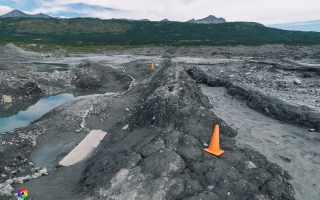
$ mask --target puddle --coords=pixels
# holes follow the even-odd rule
[[[26,126],[43,116],[44,114],[66,102],[77,99],[86,98],[96,96],[96,93],[95,95],[91,95],[79,96],[76,97],[72,94],[66,93],[46,98],[40,99],[35,105],[31,106],[26,110],[25,111],[21,111],[17,114],[13,116],[5,118],[0,118],[0,133],[12,131],[13,129]],[[112,94],[114,93],[109,93]]]
[[[247,106],[245,101],[238,100],[226,94],[226,88],[222,87],[212,87],[202,84],[200,86],[203,93],[208,96],[210,102],[214,107],[212,110],[217,116],[221,118],[234,129],[238,131],[237,137],[235,138],[238,146],[250,148],[257,150],[264,155],[272,162],[277,164],[289,172],[293,179],[289,181],[292,184],[296,194],[296,199],[317,199],[320,195],[320,147],[319,145],[320,133],[314,132],[310,132],[305,128],[298,127],[272,119],[256,111],[251,109]],[[221,145],[223,150],[223,143]]]
[[[231,63],[229,62],[241,61],[238,59],[220,59],[212,58],[194,57],[176,57],[171,60],[174,62],[176,62],[181,63],[179,62],[191,64],[204,65],[222,64]]]
[[[77,54],[76,57],[54,58],[43,58],[45,59],[31,61],[30,63],[39,63],[43,64],[60,65],[61,63],[65,63],[62,65],[67,65],[71,67],[75,66],[83,62],[87,61],[96,63],[109,66],[115,68],[121,68],[123,64],[128,63],[134,61],[143,59],[151,62],[153,60],[157,62],[161,60],[162,59],[158,56],[151,56],[129,55],[106,55],[86,54]]]
[[[72,149],[75,146],[80,142],[82,137],[78,134],[77,136],[73,135],[71,135],[75,138],[65,138],[65,140],[57,142],[57,141],[38,146],[37,148],[42,150],[38,151],[34,151],[32,158],[32,162],[36,164],[36,166],[39,166],[43,168],[45,167],[50,170],[58,163],[63,156],[68,153],[68,149]]]
[[[116,68],[122,67],[122,64],[128,63],[134,61],[143,59],[149,62],[153,60],[157,62],[162,60],[162,58],[158,56],[150,56],[128,55],[107,55],[85,54],[77,54],[76,57],[52,58],[46,58],[33,60],[26,63],[37,65],[37,70],[44,72],[52,72],[55,70],[61,71],[65,71],[69,70],[69,68],[81,63],[88,61],[105,65]],[[54,108],[59,106],[62,104],[75,99],[88,97],[92,96],[92,91],[88,91],[88,93],[81,92],[79,95],[75,93],[76,97],[72,94],[62,94],[39,100],[35,105],[31,106],[25,111],[21,111],[16,115],[11,117],[5,118],[0,118],[0,133],[12,131],[13,129],[26,126],[32,122],[38,119],[46,113]]]
[[[51,63],[35,62],[31,62],[32,64],[39,65],[39,67],[37,71],[42,72],[53,72],[54,70],[61,71],[65,71],[69,70],[69,65],[64,63]]]

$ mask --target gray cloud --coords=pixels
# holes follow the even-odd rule
[[[5,6],[1,6],[0,4],[0,15],[3,15],[13,10],[12,8]]]
[[[223,17],[228,21],[252,21],[267,24],[289,23],[293,22],[319,20],[319,16],[320,0],[280,0],[241,0],[230,0],[226,1],[216,0],[160,0],[162,1],[154,0],[107,0],[103,1],[99,0],[34,0],[39,7],[31,11],[33,14],[41,12],[51,14],[72,11],[69,5],[78,3],[90,5],[86,8],[78,9],[76,12],[89,16],[107,19],[113,18],[148,19],[157,21],[166,18],[173,21],[186,21],[192,18],[203,18],[209,15],[214,15],[217,17]],[[93,9],[94,6],[99,6],[115,9],[118,11]]]

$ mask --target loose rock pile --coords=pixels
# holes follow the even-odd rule
[[[259,153],[252,150],[238,148],[233,138],[237,133],[210,112],[208,100],[201,92],[195,83],[181,67],[172,65],[171,61],[166,61],[163,68],[158,71],[149,82],[141,85],[137,105],[133,110],[133,115],[117,123],[108,134],[108,140],[103,140],[95,155],[87,162],[87,167],[80,183],[83,194],[92,199],[103,199],[107,198],[128,199],[222,199],[228,198],[257,199],[265,198],[286,199],[293,199],[293,193],[292,188],[288,181],[291,177],[286,171],[268,161]],[[221,124],[221,146],[227,152],[220,157],[215,157],[203,151],[204,144],[210,141],[213,124]]]

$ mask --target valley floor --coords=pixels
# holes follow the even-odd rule
[[[74,100],[55,108],[30,125],[0,135],[0,193],[6,199],[23,187],[29,191],[28,199],[214,199],[313,199],[319,195],[319,168],[320,90],[320,46],[296,47],[280,45],[266,45],[255,47],[164,47],[137,49],[99,54],[77,54],[71,55],[60,53],[47,58],[48,52],[42,54],[25,51],[12,45],[0,47],[1,57],[0,94],[12,97],[12,103],[0,102],[0,117],[8,117],[31,106],[41,98],[65,92],[79,94],[99,94],[93,97]],[[102,130],[108,133],[89,158],[70,167],[57,167],[58,162],[75,147],[91,130]],[[226,152],[218,158],[202,151],[209,144],[215,124],[219,124],[221,147]],[[84,128],[80,126],[86,112]],[[152,60],[156,63],[155,68],[150,68]],[[114,92],[118,95],[104,95],[108,92]]]

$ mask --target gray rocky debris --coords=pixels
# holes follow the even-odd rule
[[[23,183],[24,179],[21,177],[17,177],[19,178],[15,178],[13,179],[14,183],[18,183],[19,184]]]
[[[13,187],[11,185],[8,185],[4,186],[4,187],[0,189],[0,197],[4,195],[5,196],[11,196],[13,191],[14,191]]]
[[[258,167],[250,161],[245,161],[246,167],[248,169],[254,169]]]
[[[35,173],[30,176],[32,177],[30,178],[35,179],[41,176],[41,174],[39,173]]]
[[[214,185],[209,185],[208,187],[207,185],[207,190],[210,191],[214,190],[215,186],[214,188]]]
[[[48,171],[47,168],[45,168],[41,170],[38,172],[42,175],[48,175]]]
[[[37,44],[27,44],[28,47],[33,47],[33,48],[37,47]]]
[[[57,70],[54,70],[52,73],[52,78],[58,78],[60,74],[61,73]]]
[[[87,190],[83,193],[96,195],[94,199],[110,197],[119,198],[172,199],[225,199],[230,191],[229,199],[235,197],[253,199],[257,196],[267,199],[277,198],[292,199],[289,176],[280,168],[255,152],[250,150],[237,148],[234,144],[235,133],[227,126],[221,127],[221,140],[222,148],[227,152],[222,157],[216,158],[203,153],[204,142],[209,143],[212,135],[212,123],[220,123],[219,119],[209,112],[208,103],[192,83],[207,83],[206,72],[198,71],[202,76],[190,81],[181,68],[178,60],[175,68],[178,72],[171,70],[168,74],[159,67],[160,75],[155,71],[142,85],[142,90],[133,87],[134,92],[140,100],[136,105],[143,105],[143,110],[129,107],[131,115],[111,128],[110,141],[104,140],[99,150],[89,161],[80,183]],[[310,97],[309,92],[316,96],[314,88],[312,92],[304,88],[307,83],[307,79],[302,79],[304,84],[298,85],[289,84],[298,76],[290,76],[291,71],[282,70],[282,66],[277,64],[259,63],[262,59],[267,59],[277,55],[268,52],[282,50],[288,47],[263,45],[256,48],[262,51],[261,55],[254,51],[255,47],[239,47],[241,55],[233,61],[224,59],[233,53],[234,48],[221,47],[198,47],[194,57],[199,53],[204,57],[220,56],[222,61],[216,60],[204,63],[212,70],[221,67],[216,71],[220,79],[239,81],[235,83],[212,80],[212,85],[226,84],[229,93],[251,101],[250,106],[272,117],[300,123],[308,122],[313,120],[316,125],[310,123],[308,127],[320,127],[320,123],[316,116],[309,114],[307,108],[303,107],[285,106],[284,102],[266,98],[269,95],[254,94],[260,84],[267,89],[274,88],[280,93],[288,89],[293,101],[298,97],[289,90],[293,88],[297,89],[297,94],[303,93],[302,97]],[[134,82],[129,77],[108,75],[106,79],[97,77],[91,82],[90,76],[99,75],[99,70],[92,64],[88,68],[76,67],[71,70],[79,75],[73,77],[77,82],[73,82],[72,87],[80,89],[92,89],[96,85],[101,85],[103,93],[111,81],[119,81],[118,89],[110,91],[124,91],[128,89],[128,84]],[[76,123],[71,131],[77,129],[81,120],[81,115],[88,107],[84,108],[80,114],[73,104],[68,104],[70,110],[64,106],[51,112],[31,126],[38,128],[52,125],[51,119],[64,119],[65,115],[74,115]],[[176,153],[186,166],[173,165],[173,169],[178,166],[179,170],[172,170],[168,176],[161,174],[161,169],[173,164],[169,158],[175,158]],[[153,170],[145,170],[155,158],[160,159],[156,155],[167,151],[163,149],[169,150],[171,154],[162,160],[166,164],[161,164]],[[101,116],[108,113],[103,105],[107,100],[101,100],[92,112],[92,116],[107,120]],[[28,73],[26,79],[34,79],[38,86],[47,94],[53,90],[37,80],[33,74]],[[243,160],[252,160],[259,167],[254,170],[246,170]],[[172,54],[189,56],[184,48],[171,48]],[[246,55],[255,56],[249,59],[259,59],[259,62],[243,61],[241,57]],[[18,77],[8,74],[9,83],[16,83]],[[65,128],[57,125],[53,130],[65,132]],[[309,81],[318,76],[314,72],[307,76]],[[128,131],[119,131],[124,124],[129,124]],[[261,75],[257,73],[261,69],[268,81],[262,80]],[[6,145],[13,144],[11,148],[16,148],[16,143],[6,140]],[[10,159],[10,170],[0,173],[8,173],[16,168],[11,167],[12,159]],[[319,162],[319,157],[313,157],[312,162]],[[173,86],[174,91],[168,91],[168,85]],[[286,79],[276,84],[277,78]],[[139,51],[128,50],[132,52],[142,55]],[[207,190],[214,183],[214,190]],[[127,105],[120,107],[122,113]],[[135,70],[148,75],[144,70]],[[197,69],[202,68],[201,64],[197,64]],[[237,65],[243,70],[236,71]],[[49,72],[47,80],[52,80]],[[137,85],[142,84],[137,77]],[[3,94],[11,95],[11,93],[1,92]],[[290,117],[283,118],[284,113]],[[207,116],[201,118],[203,112]],[[122,100],[123,95],[116,100]],[[61,79],[64,73],[60,72]],[[49,82],[50,85],[57,82]],[[115,116],[107,116],[111,119]],[[234,189],[228,191],[228,187]],[[123,188],[127,189],[122,193]],[[33,144],[26,139],[29,144]],[[91,84],[86,85],[87,81]]]
[[[127,130],[129,128],[129,124],[127,124],[121,129],[123,130]]]
[[[207,143],[203,143],[203,147],[208,147],[209,145]]]
[[[294,82],[296,85],[300,85],[302,83],[301,80],[297,79],[295,79]]]
[[[84,111],[86,112],[81,116],[82,118],[82,122],[81,120],[80,126],[83,130],[84,129],[86,128],[85,123],[86,123],[86,119],[90,111],[88,110]]]
[[[12,184],[13,182],[13,180],[11,179],[9,179],[5,181],[5,184]]]

